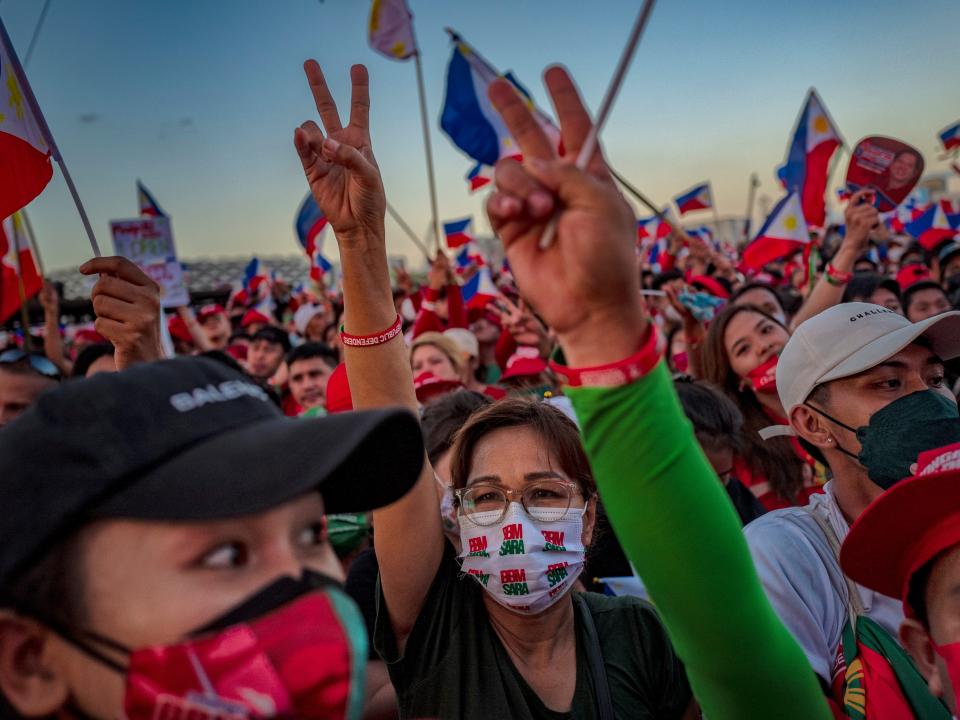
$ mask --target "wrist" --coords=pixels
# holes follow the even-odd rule
[[[568,364],[572,367],[595,367],[617,362],[634,354],[641,339],[645,334],[649,325],[643,310],[639,306],[624,309],[607,317],[592,317],[580,327],[562,334],[558,334],[558,340]]]
[[[658,333],[654,325],[648,324],[644,334],[630,355],[613,362],[587,367],[571,367],[561,364],[566,359],[560,355],[550,362],[550,367],[566,387],[598,386],[603,387],[614,387],[629,384],[645,376],[660,362],[662,355],[659,346]]]
[[[829,264],[833,266],[836,270],[842,273],[852,272],[854,266],[857,259],[861,254],[859,248],[853,248],[847,245],[843,245],[838,250],[836,254],[831,259]]]

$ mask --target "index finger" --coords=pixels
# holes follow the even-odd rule
[[[364,130],[368,130],[369,122],[369,110],[370,104],[368,71],[364,65],[358,64],[351,67],[351,74],[352,88],[351,101],[350,124]]]
[[[536,120],[527,104],[509,81],[497,78],[489,87],[488,96],[497,111],[501,116],[518,145],[525,158],[554,159],[556,155],[543,129]]]
[[[318,63],[314,60],[309,60],[304,63],[304,70],[314,98],[316,107],[327,134],[334,133],[342,128],[337,108],[328,87],[323,73]]]
[[[102,274],[108,274],[140,286],[148,287],[153,284],[153,280],[142,271],[137,265],[127,258],[119,256],[93,258],[78,268],[83,275]]]

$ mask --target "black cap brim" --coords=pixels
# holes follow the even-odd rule
[[[424,457],[422,435],[416,418],[405,409],[344,413],[317,419],[276,418],[250,424],[199,443],[143,473],[92,511],[93,516],[168,521],[198,521],[230,518],[259,513],[278,506],[317,489],[322,494],[326,513],[364,512],[394,503],[413,487],[421,471]]]

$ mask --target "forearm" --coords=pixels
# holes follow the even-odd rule
[[[845,289],[845,285],[835,285],[829,281],[824,272],[791,322],[791,329],[794,329],[806,320],[835,305],[840,303]],[[845,247],[841,247],[831,261],[834,268],[843,273],[852,272],[856,259],[856,253]]]
[[[462,291],[459,285],[453,283],[447,286],[448,320],[448,327],[453,328],[468,328],[468,323],[467,313],[463,301]]]
[[[64,375],[70,375],[72,370],[72,364],[66,358],[63,351],[63,342],[59,326],[59,319],[55,313],[45,312],[44,335],[44,339],[43,343],[45,356],[58,367]]]
[[[762,591],[732,506],[696,441],[674,393],[664,363],[634,384],[616,388],[571,388],[567,390],[581,424],[586,449],[610,520],[625,550],[654,599],[706,715],[711,718],[777,717],[784,718],[829,717],[813,674],[803,654],[773,612]]]

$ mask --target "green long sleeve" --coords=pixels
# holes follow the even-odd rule
[[[813,720],[832,716],[815,676],[799,646],[780,622],[766,598],[753,565],[735,511],[698,444],[673,389],[665,364],[661,362],[651,373],[633,384],[612,388],[571,388],[567,391],[580,423],[585,445],[608,516],[618,538],[653,599],[677,651],[686,666],[691,686],[708,720],[759,718]]]

